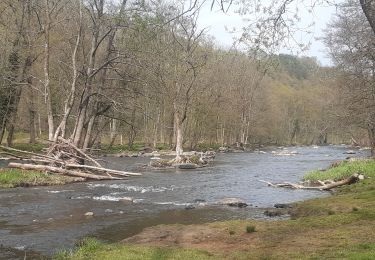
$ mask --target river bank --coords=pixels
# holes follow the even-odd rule
[[[369,161],[361,163],[356,162],[355,169],[362,170],[362,174],[370,178],[353,185],[342,187],[332,196],[295,203],[290,213],[292,218],[288,220],[269,221],[241,220],[208,223],[203,225],[163,225],[147,228],[140,233],[115,244],[104,244],[92,239],[87,239],[83,241],[80,248],[73,253],[67,252],[60,252],[55,258],[60,259],[201,259],[328,259],[375,259],[375,185],[373,161]],[[344,172],[352,166],[345,164],[332,169],[323,174],[340,171]]]
[[[46,186],[62,185],[81,181],[83,180],[81,178],[77,178],[61,175],[54,175],[44,172],[35,171],[31,171],[16,169],[11,169],[5,168],[0,170],[0,188],[10,188],[23,187]]]

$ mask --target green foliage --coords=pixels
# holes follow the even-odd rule
[[[54,175],[46,173],[34,171],[30,171],[15,169],[0,169],[0,187],[5,188],[9,188],[22,186],[26,186],[51,185],[59,185],[63,184],[72,180],[71,178],[66,176]]]
[[[200,156],[196,155],[192,155],[194,156],[189,157],[189,161],[192,163],[196,164],[200,164]]]
[[[281,67],[282,68],[286,70],[289,74],[300,80],[303,79],[307,79],[311,74],[311,73],[314,69],[318,67],[318,65],[316,59],[317,58],[305,57],[300,58],[292,55],[286,54],[280,54],[278,57]]]
[[[256,231],[256,229],[254,225],[247,225],[246,228],[246,232],[248,233],[252,233]]]
[[[355,173],[363,174],[366,178],[367,177],[375,178],[375,160],[362,160],[358,161],[345,161],[340,164],[336,167],[334,167],[325,171],[318,171],[318,170],[310,172],[305,175],[303,179],[306,180],[316,181],[317,180],[328,180],[328,179],[337,181],[348,177]]]
[[[159,143],[156,145],[156,149],[161,150],[168,150],[169,148],[167,144]]]

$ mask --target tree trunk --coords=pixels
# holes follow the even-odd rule
[[[176,150],[175,148],[176,153],[176,157],[175,159],[177,162],[181,160],[181,157],[183,153],[183,123],[180,117],[180,113],[179,113],[177,105],[175,100],[174,105],[174,109],[175,111],[174,115],[174,119],[176,142]]]
[[[36,133],[35,116],[36,112],[35,111],[33,108],[30,108],[29,111],[29,115],[30,117],[29,122],[29,126],[30,136],[29,143],[34,144],[36,143]]]
[[[94,114],[93,116],[91,116],[88,123],[87,128],[83,145],[83,150],[86,150],[89,146],[91,138],[93,126],[95,121],[96,117]]]
[[[13,168],[17,168],[25,170],[29,170],[46,171],[53,173],[71,176],[80,177],[88,179],[103,180],[118,180],[123,178],[112,177],[108,176],[103,176],[91,174],[75,171],[63,169],[58,167],[55,167],[44,165],[22,164],[18,163],[9,163],[8,167]]]
[[[371,150],[371,156],[374,157],[375,157],[375,128],[369,125],[368,128],[368,136],[370,144]]]
[[[28,107],[29,113],[29,133],[30,137],[29,139],[29,143],[33,144],[36,143],[36,114],[35,101],[35,97],[33,89],[30,87],[29,88],[29,103]],[[32,85],[32,81],[30,77],[29,78],[28,82],[30,86],[31,86]]]
[[[359,1],[363,11],[372,29],[374,34],[375,34],[375,0],[361,0]]]
[[[72,69],[73,73],[71,87],[70,92],[67,99],[65,103],[64,111],[64,115],[61,121],[54,134],[54,140],[57,140],[58,136],[65,138],[67,122],[74,104],[75,97],[76,93],[76,86],[78,77],[77,60],[77,53],[80,42],[82,25],[82,4],[80,0],[79,3],[79,25],[78,32],[75,45],[72,54]]]
[[[45,22],[44,27],[45,41],[44,46],[45,44],[44,51],[44,91],[46,107],[47,111],[48,131],[48,139],[52,142],[54,135],[54,123],[52,107],[52,99],[50,85],[50,76],[49,78],[50,70],[50,29],[51,23],[50,19],[51,17],[50,15],[49,0],[45,0]]]

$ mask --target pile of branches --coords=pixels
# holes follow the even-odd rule
[[[16,168],[26,170],[32,170],[49,172],[50,173],[78,177],[83,179],[100,180],[118,180],[123,179],[129,176],[138,176],[142,174],[115,170],[114,170],[103,167],[99,162],[77,147],[68,140],[59,137],[57,141],[50,146],[45,154],[30,152],[4,146],[0,146],[3,151],[6,151],[1,153],[13,156],[13,158],[23,162],[10,162],[8,166],[10,168]]]

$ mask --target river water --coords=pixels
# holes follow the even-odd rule
[[[325,168],[335,161],[343,159],[349,155],[343,153],[349,149],[344,146],[326,146],[317,148],[309,147],[297,147],[283,148],[299,153],[294,156],[276,156],[269,150],[264,153],[240,153],[218,154],[215,160],[209,167],[193,170],[170,170],[144,171],[142,176],[119,181],[106,181],[70,184],[62,186],[4,189],[0,190],[0,259],[22,258],[25,253],[31,258],[38,258],[39,254],[50,255],[61,249],[70,249],[81,237],[92,236],[110,242],[118,241],[139,232],[146,227],[159,224],[181,223],[186,224],[210,222],[217,220],[242,219],[262,219],[266,218],[263,214],[265,208],[272,207],[276,203],[288,203],[321,196],[327,196],[327,192],[302,190],[279,189],[270,187],[258,180],[267,180],[273,182],[298,182],[306,171]],[[149,162],[149,158],[114,158],[106,157],[106,166],[114,169],[135,171],[142,165]],[[252,206],[239,209],[214,205],[216,201],[229,197],[239,197]],[[369,152],[357,150],[355,156],[367,156]],[[94,216],[90,217],[83,215],[87,212],[93,212]],[[188,205],[196,207],[193,209],[185,209]],[[133,203],[128,202],[131,198]]]

